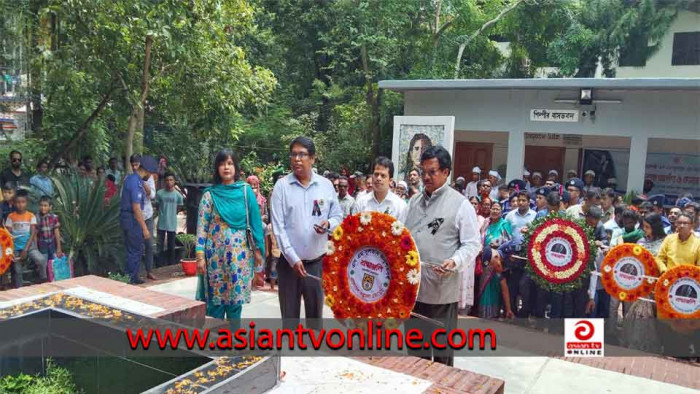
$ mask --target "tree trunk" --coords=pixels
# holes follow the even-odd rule
[[[129,118],[126,142],[125,151],[127,159],[128,160],[134,152],[134,139],[140,125],[140,133],[143,134],[143,113],[146,100],[147,100],[150,80],[149,75],[149,70],[151,62],[151,52],[153,41],[152,35],[147,35],[145,39],[145,53],[142,76],[141,93],[138,102],[133,103],[131,114]],[[127,173],[131,173],[131,168],[127,165]]]

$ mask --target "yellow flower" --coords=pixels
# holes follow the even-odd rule
[[[343,236],[344,233],[342,228],[341,226],[337,226],[333,232],[333,237],[336,241],[340,240]]]
[[[409,251],[407,255],[406,256],[406,264],[412,267],[416,266],[418,263],[418,254],[414,251]]]
[[[642,247],[638,245],[633,248],[633,253],[636,255],[640,255],[642,252]]]
[[[623,301],[626,299],[627,295],[625,292],[620,292],[619,295],[618,294],[620,300]]]
[[[331,307],[333,306],[335,301],[333,296],[329,294],[330,295],[326,295],[325,300],[326,306],[327,304],[330,308]]]

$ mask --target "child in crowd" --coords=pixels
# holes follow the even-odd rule
[[[35,215],[27,210],[28,194],[27,190],[19,190],[14,197],[14,207],[15,211],[9,214],[5,223],[5,227],[8,228],[14,239],[14,250],[15,254],[11,269],[12,280],[15,288],[20,288],[23,283],[22,275],[24,262],[29,258],[35,265],[39,276],[40,282],[45,282],[47,277],[47,260],[35,246],[37,230],[37,221]]]
[[[175,190],[175,175],[170,172],[165,172],[164,177],[165,188],[157,191],[155,200],[157,204],[159,214],[157,230],[159,249],[159,255],[162,260],[167,235],[167,264],[173,264],[175,259],[175,236],[177,228],[177,213],[184,203],[183,197],[179,192]]]
[[[37,223],[38,227],[37,238],[38,249],[47,261],[63,255],[60,232],[60,224],[58,216],[52,212],[52,199],[48,196],[42,196],[39,201],[39,213],[37,217]]]
[[[1,206],[2,216],[2,223],[4,224],[9,214],[15,211],[14,203],[14,199],[16,191],[14,182],[6,182],[2,187],[2,191],[3,201]]]
[[[281,252],[277,244],[277,241],[273,231],[272,223],[268,220],[268,216],[266,214],[263,218],[263,222],[265,225],[265,229],[264,233],[265,239],[266,260],[265,264],[266,280],[270,285],[271,290],[274,290],[277,279],[277,264],[280,258]]]

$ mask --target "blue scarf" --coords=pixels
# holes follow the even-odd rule
[[[246,192],[246,183],[242,181],[238,181],[230,185],[216,184],[206,189],[211,195],[213,201],[214,207],[222,219],[233,229],[245,229],[246,224],[245,215],[245,205],[243,192]]]

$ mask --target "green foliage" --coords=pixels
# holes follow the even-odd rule
[[[46,373],[43,377],[38,375],[34,376],[22,374],[11,376],[5,376],[0,379],[0,393],[7,394],[19,393],[26,394],[74,394],[84,392],[77,388],[73,380],[72,374],[66,369],[57,365],[52,359],[46,359]]]
[[[189,259],[193,258],[194,254],[195,247],[197,240],[195,234],[181,234],[176,234],[176,240],[184,246],[186,253],[186,257]]]
[[[106,189],[103,182],[93,182],[86,178],[71,175],[53,177],[56,195],[53,206],[54,212],[59,216],[64,250],[70,250],[68,257],[79,267],[84,263],[88,272],[103,275],[120,267],[122,263],[124,250],[119,218],[119,200],[115,198],[105,204],[104,196]]]
[[[589,245],[589,259],[583,271],[580,276],[571,282],[559,284],[550,282],[539,276],[532,267],[531,263],[527,261],[524,266],[526,271],[539,287],[545,290],[557,293],[568,292],[578,289],[586,285],[587,279],[595,269],[595,260],[598,253],[598,249],[595,243],[594,229],[583,220],[577,219],[572,219],[565,214],[558,212],[550,212],[547,216],[536,219],[528,225],[526,234],[524,234],[522,244],[527,246],[521,253],[521,257],[528,258],[528,251],[531,249],[530,240],[535,230],[542,225],[551,220],[556,219],[563,219],[574,223],[582,229],[586,235],[586,240]]]
[[[109,272],[108,271],[107,276],[109,279],[125,283],[130,283],[130,278],[128,275],[117,272]]]

